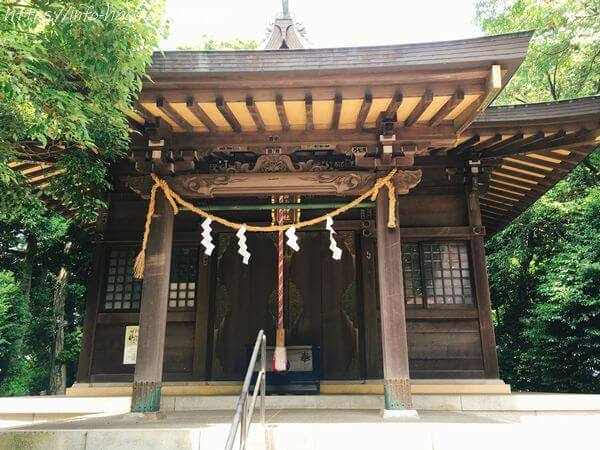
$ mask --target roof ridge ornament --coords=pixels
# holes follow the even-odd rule
[[[278,15],[268,29],[269,34],[265,41],[264,50],[300,49],[304,48],[303,39],[305,31],[301,24],[297,23],[291,16],[289,5],[289,0],[282,0],[282,10],[281,15]]]
[[[290,13],[289,10],[289,0],[282,0],[282,17],[285,18],[291,19]]]

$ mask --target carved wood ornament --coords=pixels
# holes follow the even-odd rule
[[[172,188],[182,196],[192,198],[202,198],[288,194],[313,195],[325,195],[346,196],[359,195],[373,186],[378,177],[378,173],[370,172],[349,171],[339,172],[302,173],[284,172],[262,173],[189,174],[172,176],[164,178]],[[420,170],[413,171],[398,171],[393,180],[397,194],[406,194],[421,181],[422,174]],[[148,197],[153,182],[149,176],[140,177],[128,177],[124,180],[130,188],[143,197]]]

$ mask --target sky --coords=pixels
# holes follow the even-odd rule
[[[399,44],[468,38],[483,35],[473,21],[475,0],[371,0],[359,2],[355,0],[290,0],[290,9],[294,18],[305,26],[310,47],[332,47]],[[171,34],[161,45],[162,49],[168,50],[184,44],[198,43],[204,34],[219,40],[231,40],[236,38],[261,41],[265,38],[268,25],[281,10],[281,0],[167,0],[167,15],[171,24]]]

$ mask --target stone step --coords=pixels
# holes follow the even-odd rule
[[[247,450],[327,450],[341,448],[348,450],[360,449],[393,448],[415,450],[505,450],[509,448],[541,448],[548,450],[571,448],[597,448],[596,428],[600,418],[600,413],[564,414],[539,414],[531,413],[518,416],[508,416],[498,413],[420,412],[419,419],[402,422],[383,422],[379,413],[372,411],[346,410],[282,410],[269,412],[267,429],[256,423],[252,424]],[[163,414],[151,419],[137,415],[127,415],[60,422],[0,432],[0,450],[26,449],[33,450],[57,449],[62,450],[111,450],[182,449],[186,450],[223,449],[230,426],[231,414],[222,411]]]

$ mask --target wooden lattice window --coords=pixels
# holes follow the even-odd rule
[[[126,311],[139,310],[142,290],[142,281],[133,278],[133,264],[135,256],[135,249],[124,249],[111,249],[108,254],[107,268],[104,287],[103,308],[106,311]]]
[[[423,305],[423,288],[419,246],[416,242],[402,245],[403,264],[404,282],[405,300],[408,305]]]
[[[458,241],[459,242],[412,242],[403,244],[403,264],[405,299],[408,305],[432,306],[437,305],[463,305],[470,306],[474,304],[467,243]]]
[[[196,293],[198,273],[199,251],[198,247],[182,246],[174,246],[171,258],[171,267],[168,303],[169,309],[192,309],[195,307]]]

